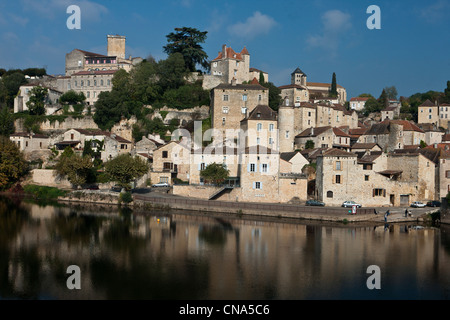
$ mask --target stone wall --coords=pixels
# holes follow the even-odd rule
[[[46,186],[62,188],[71,188],[72,186],[70,182],[66,179],[64,178],[60,178],[56,175],[55,170],[43,169],[35,169],[31,171],[31,183],[38,185],[42,185]]]
[[[83,129],[98,129],[97,125],[94,121],[92,116],[86,116],[82,118],[76,118],[69,116],[62,121],[53,121],[47,120],[41,123],[40,128],[43,132],[64,131],[74,128]],[[26,131],[24,124],[24,119],[16,119],[15,124],[16,132],[22,132]]]

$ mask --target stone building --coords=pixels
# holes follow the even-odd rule
[[[305,130],[299,134],[295,138],[295,148],[301,150],[305,149],[306,143],[310,140],[313,142],[315,147],[326,148],[335,148],[350,149],[350,135],[341,130],[341,129],[329,126],[323,127],[312,127]]]
[[[267,105],[258,105],[249,113],[247,117],[241,120],[241,132],[244,136],[240,138],[246,140],[240,143],[245,143],[246,146],[260,145],[271,149],[278,150],[278,126],[277,128],[278,121],[277,112],[273,110]]]
[[[20,86],[19,90],[17,94],[14,99],[14,113],[22,112],[28,110],[27,102],[29,101],[30,97],[31,91],[34,87],[38,87],[38,86],[46,88],[48,92],[44,102],[46,107],[46,114],[52,114],[58,108],[59,100],[62,94],[62,92],[51,87],[43,85],[39,83],[31,83]]]
[[[386,120],[379,123],[374,124],[363,134],[359,137],[358,142],[361,143],[376,143],[385,151],[392,151],[396,149],[401,149],[405,146],[412,145],[419,145],[421,141],[425,141],[425,132],[412,122],[404,120]]]
[[[319,200],[323,201],[328,205],[340,205],[345,201],[352,200],[365,206],[409,206],[412,201],[426,201],[435,198],[435,164],[421,153],[394,153],[372,152],[358,159],[356,154],[330,148],[317,157],[316,192]]]
[[[268,89],[260,85],[255,79],[251,84],[239,84],[235,81],[233,81],[229,84],[221,84],[211,90],[211,112],[212,128],[221,133],[224,138],[226,135],[226,130],[240,131],[240,122],[258,105],[268,105],[268,98],[269,94]]]
[[[76,92],[81,92],[85,95],[86,99],[85,101],[87,105],[93,106],[98,99],[99,94],[102,92],[111,91],[112,89],[112,79],[114,75],[118,70],[102,70],[100,71],[80,71],[72,74],[70,81],[66,82],[67,86],[65,91],[73,90]]]
[[[30,133],[26,132],[17,132],[10,135],[10,140],[16,144],[20,151],[26,153],[30,153],[42,150],[47,150],[49,146],[49,137],[41,134]]]
[[[157,182],[173,184],[173,179],[179,179],[183,181],[189,181],[190,170],[191,152],[190,147],[183,142],[179,141],[172,141],[159,147],[153,151],[153,165],[150,174],[152,183],[159,183]]]
[[[212,89],[221,84],[230,84],[233,80],[238,84],[248,83],[255,79],[259,80],[260,75],[262,72],[265,82],[269,82],[268,73],[255,68],[250,68],[250,55],[246,47],[245,47],[239,52],[234,51],[231,47],[228,47],[224,44],[221,51],[219,52],[217,57],[210,62],[210,75],[203,75],[203,88],[207,90]]]
[[[369,98],[367,97],[354,97],[350,99],[349,105],[351,110],[353,110],[360,111],[364,109],[365,105],[365,104]]]
[[[66,60],[65,75],[70,76],[75,73],[82,71],[99,71],[124,69],[129,72],[133,66],[142,61],[142,58],[137,57],[135,58],[130,57],[126,60],[126,44],[125,46],[126,38],[127,37],[118,35],[107,35],[107,55],[76,49],[66,54]]]

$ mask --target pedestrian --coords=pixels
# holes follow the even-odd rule
[[[405,212],[405,217],[408,217],[408,210],[406,207]]]
[[[375,208],[374,210],[374,214],[377,215],[378,214]]]
[[[387,222],[387,220],[388,212],[386,212],[384,216],[384,221]]]

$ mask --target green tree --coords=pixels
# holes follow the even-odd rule
[[[260,72],[259,75],[259,83],[262,84],[266,81],[265,80],[263,72]]]
[[[331,86],[329,95],[331,96],[329,97],[337,97],[338,95],[337,88],[336,75],[333,71]]]
[[[147,173],[149,169],[147,162],[137,157],[133,157],[128,154],[122,154],[113,159],[109,161],[105,164],[105,171],[111,179],[121,186],[127,190],[131,189],[130,183],[134,180],[137,179]]]
[[[308,140],[305,145],[305,149],[314,149],[315,145],[313,140]]]
[[[73,90],[70,90],[61,95],[60,99],[59,97],[59,102],[62,104],[72,105],[83,104],[86,98],[83,92],[81,92],[77,93],[77,92]]]
[[[158,67],[157,67],[159,79],[159,84],[163,90],[172,89],[177,89],[185,83],[185,78],[188,73],[189,69],[187,69],[183,55],[178,52],[170,54],[166,60],[162,60],[158,62]]]
[[[391,86],[389,87],[385,87],[384,89],[389,100],[397,100],[398,93],[397,90],[395,86]]]
[[[20,86],[27,83],[23,73],[19,72],[8,73],[8,72],[4,74],[0,80],[0,103],[5,103],[8,107],[12,108],[14,104],[14,98],[19,91]]]
[[[207,59],[208,57],[200,44],[205,42],[207,35],[207,31],[199,31],[198,29],[187,27],[180,28],[174,28],[175,32],[166,35],[168,43],[167,45],[163,47],[164,52],[170,55],[176,53],[182,53],[187,68],[192,72],[196,70],[196,65],[198,64],[202,66],[205,70],[209,70],[209,63]]]
[[[269,107],[276,111],[278,111],[278,109],[282,100],[281,95],[281,89],[280,89],[275,85],[271,82],[266,82],[261,85],[269,89]]]
[[[211,163],[204,169],[200,171],[200,175],[206,182],[210,182],[216,185],[224,184],[222,183],[229,178],[229,170],[227,170],[223,164],[215,163]]]
[[[372,97],[367,100],[364,107],[364,115],[367,116],[371,113],[377,113],[381,111],[382,110],[382,106],[380,104],[376,99]]]
[[[445,90],[444,91],[444,102],[450,103],[450,81],[447,81],[447,86]]]
[[[380,108],[380,112],[381,110],[388,107],[389,105],[389,98],[387,93],[385,89],[383,89],[381,94],[379,98],[378,99],[378,103],[381,109]]]
[[[86,182],[88,178],[91,174],[91,169],[93,165],[91,158],[88,156],[83,157],[73,153],[69,146],[69,149],[66,148],[62,155],[60,157],[55,167],[57,174],[61,176],[66,176],[69,181],[76,187],[80,186]]]
[[[12,142],[9,138],[4,136],[0,136],[0,190],[4,190],[10,187],[22,177],[26,173],[27,169],[27,164],[22,154],[14,142]]]
[[[6,106],[0,107],[0,135],[8,136],[13,133],[14,133],[15,129],[14,124],[14,118],[10,111],[9,112],[9,108],[5,105]]]
[[[26,103],[29,110],[30,115],[41,115],[45,114],[45,101],[47,97],[48,93],[48,89],[40,86],[36,86],[31,89],[29,93],[29,101]]]

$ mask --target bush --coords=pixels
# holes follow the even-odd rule
[[[62,197],[66,195],[67,193],[68,192],[54,187],[43,186],[31,185],[26,185],[24,188],[24,192],[37,198],[46,200],[49,199],[56,199],[61,196]]]
[[[125,192],[120,194],[120,202],[123,203],[127,204],[132,202],[133,200],[132,194],[129,192]]]

